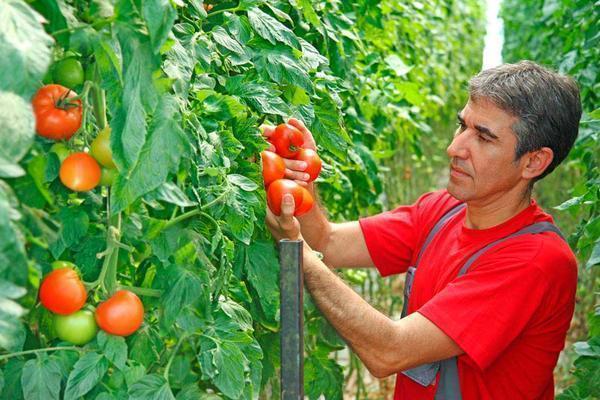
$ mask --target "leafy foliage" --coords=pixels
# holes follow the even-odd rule
[[[0,82],[1,127],[0,160],[0,349],[0,398],[41,398],[246,399],[278,396],[279,324],[278,266],[275,247],[264,227],[265,197],[257,154],[267,146],[257,127],[264,122],[275,124],[292,115],[304,121],[315,135],[325,166],[318,188],[334,219],[349,219],[384,208],[385,161],[392,163],[400,142],[419,153],[421,135],[463,100],[454,95],[480,66],[482,8],[475,0],[449,5],[439,0],[424,4],[393,1],[221,1],[207,14],[201,1],[131,0],[11,0],[0,3],[0,75],[14,77]],[[107,123],[111,128],[111,150],[119,172],[112,186],[79,193],[70,192],[58,180],[59,159],[50,142],[34,135],[34,121],[29,104],[32,94],[47,80],[48,64],[74,54],[85,67],[86,84],[79,88],[85,110],[83,127],[66,145],[72,150],[84,150]],[[127,288],[141,295],[147,315],[141,329],[125,339],[101,333],[84,347],[71,347],[55,338],[49,313],[36,303],[40,280],[55,259],[74,261],[90,288],[89,303],[97,304],[119,289]],[[307,305],[306,384],[310,398],[342,398],[343,369],[330,354],[344,346],[309,301]],[[477,44],[462,52],[470,56],[453,58],[466,38]]]

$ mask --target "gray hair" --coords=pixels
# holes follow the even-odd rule
[[[531,61],[522,61],[515,64],[505,64],[482,71],[469,81],[469,93],[472,101],[483,99],[490,101],[501,109],[519,119],[512,127],[517,137],[517,144],[515,152],[515,161],[527,153],[548,146],[554,153],[553,160],[543,173],[534,180],[538,180],[549,174],[566,158],[576,139],[582,111],[578,86],[572,78],[560,75]]]

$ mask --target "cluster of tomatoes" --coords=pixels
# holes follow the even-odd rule
[[[75,265],[65,261],[55,261],[52,265],[55,269],[44,278],[40,286],[39,295],[40,301],[43,306],[54,314],[53,319],[53,324],[57,338],[78,345],[83,345],[94,338],[99,327],[110,335],[127,336],[135,332],[142,325],[144,314],[142,302],[136,294],[126,290],[120,290],[107,300],[99,304],[94,313],[87,309],[82,309],[87,299],[87,294],[85,286],[74,269]]]
[[[305,172],[310,176],[309,182],[314,181],[319,175],[322,165],[321,159],[314,150],[302,147],[304,143],[303,133],[293,126],[288,124],[279,124],[268,140],[275,148],[276,152],[266,151],[261,152],[264,182],[267,189],[267,202],[270,209],[275,215],[281,215],[281,204],[283,196],[288,193],[293,196],[295,206],[294,215],[299,216],[308,212],[312,209],[314,201],[313,197],[307,189],[292,180],[284,179],[285,173],[285,164],[283,158],[304,161],[307,165]]]
[[[82,100],[71,88],[79,86],[84,82],[83,70],[78,60],[72,58],[68,58],[55,63],[51,68],[53,81],[62,83],[47,84],[38,90],[32,100],[32,104],[35,116],[37,134],[48,139],[58,141],[67,141],[81,128],[83,112]],[[93,141],[90,150],[91,155],[82,151],[71,153],[70,149],[62,142],[57,143],[52,146],[52,151],[56,153],[61,163],[59,178],[64,185],[74,191],[86,191],[94,189],[98,184],[111,185],[116,173],[116,167],[113,160],[110,145],[110,126],[101,130]]]

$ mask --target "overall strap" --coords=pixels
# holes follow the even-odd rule
[[[401,315],[402,318],[407,315],[408,303],[416,269],[421,258],[425,250],[436,235],[446,223],[449,219],[465,207],[465,203],[460,203],[452,208],[443,215],[434,226],[429,233],[420,249],[414,266],[409,267],[405,278],[404,297],[403,305]]]
[[[425,241],[421,247],[417,258],[415,264],[415,268],[417,267],[424,252],[430,243],[436,235],[446,223],[449,219],[460,211],[466,206],[465,203],[460,203],[452,208],[443,215],[440,219],[434,226],[429,233]]]

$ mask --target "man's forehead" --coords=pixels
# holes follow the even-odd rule
[[[473,99],[471,97],[464,107],[459,113],[460,117],[464,119],[466,122],[476,124],[483,124],[493,129],[500,130],[507,128],[512,131],[513,124],[517,122],[518,118],[499,107],[490,100],[483,98]]]

